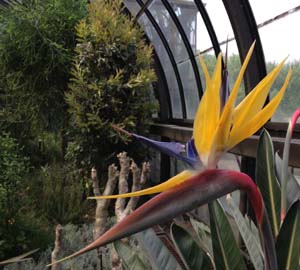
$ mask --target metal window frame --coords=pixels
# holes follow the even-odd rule
[[[152,25],[156,31],[161,40],[164,47],[169,57],[176,79],[178,86],[181,103],[181,106],[183,118],[186,118],[186,109],[183,86],[178,68],[173,54],[168,42],[158,24],[152,14],[148,8],[147,6],[146,9],[142,0],[136,0],[136,1],[144,11],[144,13],[152,24]],[[171,104],[171,100],[167,103]],[[171,115],[173,119],[173,114],[171,114]],[[170,99],[170,95],[168,94],[168,95]],[[170,108],[172,109],[172,105]]]
[[[169,13],[181,36],[184,45],[187,51],[194,73],[197,87],[198,91],[199,99],[199,101],[203,93],[203,89],[200,76],[199,69],[197,63],[195,59],[195,56],[189,41],[185,32],[177,16],[168,0],[161,0],[161,1]]]

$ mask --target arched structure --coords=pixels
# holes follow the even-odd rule
[[[164,140],[172,140],[185,141],[190,138],[192,122],[205,85],[198,63],[197,54],[202,53],[212,53],[216,55],[221,51],[220,44],[223,40],[219,40],[217,31],[214,26],[216,19],[230,21],[228,32],[232,32],[239,56],[242,63],[251,44],[256,40],[256,46],[251,60],[245,74],[244,79],[245,92],[248,93],[266,74],[266,66],[263,49],[254,15],[248,0],[230,0],[208,1],[206,5],[202,0],[124,0],[125,6],[136,19],[143,29],[148,39],[153,45],[155,51],[156,67],[158,75],[158,81],[156,85],[156,95],[160,103],[160,109],[159,116],[152,128],[153,134],[158,135]],[[253,175],[255,163],[253,158],[256,154],[257,136],[253,136],[233,149],[232,153],[242,156],[242,169]],[[276,149],[281,150],[283,146],[282,139],[288,124],[269,122],[267,127],[273,138]],[[295,153],[299,153],[300,147],[297,143],[293,143],[291,158],[291,165],[300,167],[300,160]],[[167,157],[162,157],[161,161],[164,168],[164,174],[162,178],[168,177],[172,165]],[[213,1],[222,11],[222,16],[218,17],[219,11],[210,12],[206,9]],[[206,48],[202,49],[201,40],[205,40]],[[295,137],[299,137],[299,131]]]

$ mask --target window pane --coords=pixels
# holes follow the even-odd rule
[[[194,2],[189,0],[184,0],[186,1],[170,1],[170,3],[180,22],[183,28],[193,50],[194,54],[196,54],[196,27],[197,15],[198,11],[196,6]]]
[[[194,119],[195,114],[199,103],[199,100],[198,91],[196,83],[193,69],[190,61],[186,61],[178,65],[178,68],[182,78],[184,91],[185,100],[187,112],[187,118],[190,119]]]
[[[182,118],[182,110],[178,86],[174,71],[172,66],[168,55],[162,42],[155,29],[144,13],[139,19],[139,23],[142,27],[154,48],[158,57],[159,57],[162,67],[165,73],[171,100],[171,104],[174,118]],[[135,2],[131,1],[126,1],[125,3],[127,8],[133,13],[131,14],[136,14],[140,9],[139,5]]]
[[[234,38],[233,30],[226,11],[222,2],[218,0],[211,0],[206,2],[205,7],[210,18],[218,39],[220,43]],[[234,39],[228,43],[228,53],[227,51],[228,59],[228,64],[227,64],[229,79],[229,88],[231,89],[236,79],[241,66],[239,54],[237,47],[236,40]],[[203,55],[211,75],[212,74],[216,61],[212,59],[216,57],[211,46],[201,50],[207,52]],[[237,105],[245,95],[244,85],[242,84],[240,88],[237,100]],[[221,45],[221,50],[223,54],[223,57],[225,57],[226,49],[226,44]],[[206,50],[211,47],[211,50]],[[202,70],[201,68],[201,73],[203,73]]]
[[[165,36],[174,55],[176,62],[178,63],[187,59],[188,55],[185,47],[182,40],[181,36],[178,31],[176,26],[173,21],[168,12],[160,0],[154,0],[150,6],[149,9],[156,20]]]
[[[234,37],[234,35],[228,16],[223,4],[222,1],[218,0],[209,0],[211,1],[206,1],[205,7],[210,18],[218,39],[220,43],[221,42],[226,41],[226,40]],[[234,54],[238,54],[237,45],[235,39],[228,44],[228,51],[229,55]],[[221,49],[225,53],[226,47],[227,46],[223,45],[222,44]]]

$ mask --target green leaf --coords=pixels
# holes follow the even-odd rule
[[[210,227],[199,221],[192,218],[190,218],[190,221],[192,225],[193,229],[196,232],[199,239],[200,248],[205,251],[209,254],[213,254],[212,244],[211,237]],[[209,214],[208,217],[209,219]]]
[[[259,234],[258,230],[254,223],[246,216],[244,217],[241,213],[239,209],[232,198],[228,198],[227,201],[229,205],[231,210],[231,214],[233,217],[236,223],[242,238],[248,251],[251,261],[253,265],[256,270],[262,270],[264,265],[263,262],[263,253],[262,248],[260,243]]]
[[[171,227],[171,233],[172,239],[175,245],[186,265],[190,269],[195,269],[199,270],[204,269],[214,269],[213,265],[210,258],[205,252],[205,251],[200,248],[196,241],[187,231],[173,223]]]
[[[287,208],[289,208],[299,197],[300,199],[300,184],[295,177],[290,171],[287,171],[286,179],[287,181],[286,193],[287,197],[286,196],[287,202]],[[277,152],[275,155],[275,160],[276,164],[275,169],[276,167],[276,174],[281,184],[282,166],[282,160],[278,154]]]
[[[300,239],[300,202],[298,199],[291,207],[288,212],[280,230],[276,243],[276,247],[278,264],[278,269],[299,269],[299,261]]]
[[[260,137],[257,150],[256,176],[256,182],[261,192],[264,201],[268,216],[270,220],[272,230],[275,238],[277,236],[279,231],[280,217],[281,197],[279,184],[276,178],[275,172],[273,143],[269,134],[266,130],[263,130]]]
[[[148,257],[152,267],[152,269],[171,269],[178,270],[182,269],[182,268],[177,261],[173,255],[169,250],[159,238],[152,229],[148,229],[133,235],[138,241],[139,245],[141,249],[146,255]]]
[[[137,251],[133,249],[133,247],[129,245],[129,244],[122,241],[117,241],[113,243],[113,244],[119,256],[122,260],[122,263],[126,270],[146,270],[150,268],[150,264],[149,266],[139,255]]]
[[[210,218],[212,240],[216,269],[220,269],[237,270],[246,269],[246,266],[244,262],[239,249],[236,242],[231,228],[224,211],[217,200],[209,204]]]

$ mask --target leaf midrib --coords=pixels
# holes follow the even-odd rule
[[[272,177],[272,173],[271,166],[265,166],[267,167],[268,181],[269,191],[270,197],[271,201],[270,199],[271,210],[273,218],[272,219],[274,231],[274,235],[277,236],[279,232],[278,223],[276,212],[275,203],[274,189],[272,184],[271,181]],[[272,151],[267,150],[266,157],[267,165],[272,163],[269,162],[273,162],[272,158],[271,160],[272,154],[269,153]]]
[[[295,239],[296,229],[298,225],[299,227],[298,221],[299,219],[297,214],[297,216],[295,222],[294,221],[291,237],[289,242],[290,242],[288,250],[288,254],[286,266],[285,270],[286,269],[292,269],[290,268],[291,264],[291,260],[293,247],[294,246],[293,244]]]

